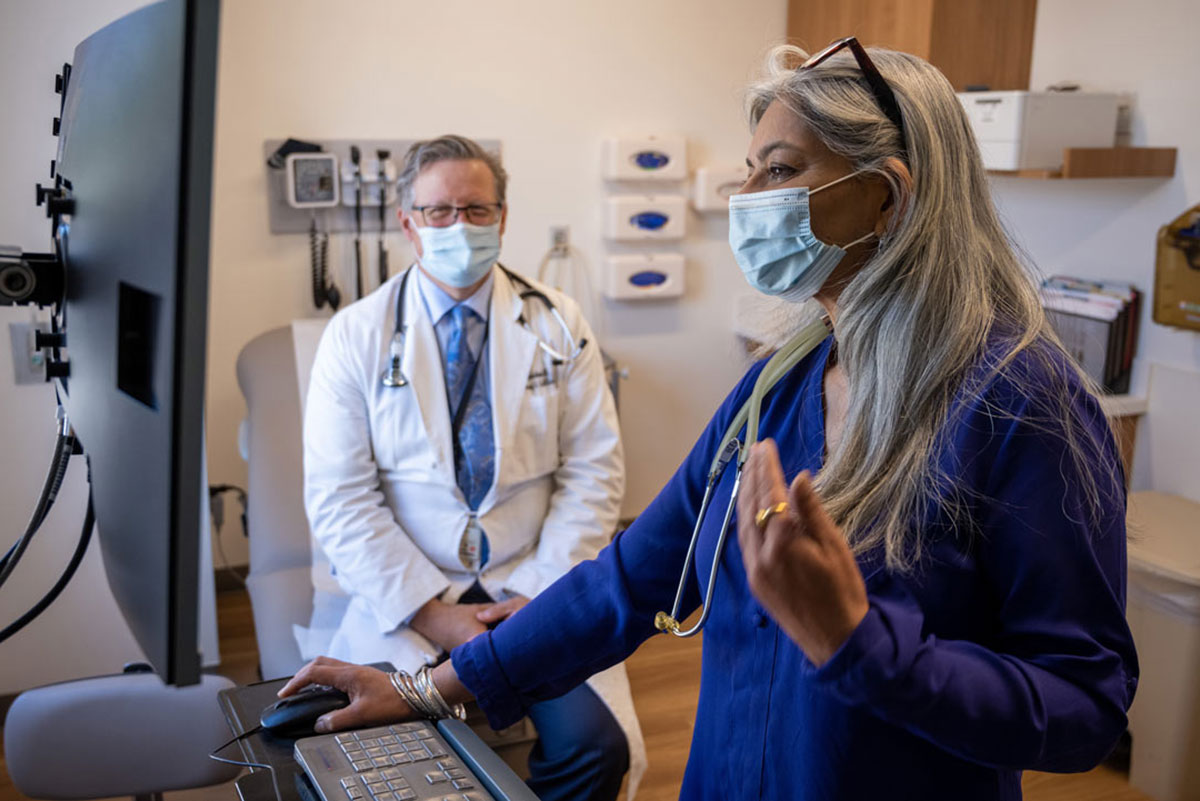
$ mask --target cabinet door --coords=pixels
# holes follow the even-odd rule
[[[943,72],[957,91],[963,91],[969,86],[980,86],[995,90],[1024,90],[1029,88],[1036,0],[937,0],[934,11],[929,60]]]
[[[788,39],[813,53],[836,39],[854,34],[864,45],[887,47],[917,55],[930,61],[944,73],[958,92],[969,86],[985,86],[994,90],[1028,89],[1036,0],[849,0],[789,0]]]
[[[928,59],[931,45],[932,19],[936,0],[789,0],[787,39],[813,53],[838,39],[853,35],[864,45],[885,47],[911,53]]]

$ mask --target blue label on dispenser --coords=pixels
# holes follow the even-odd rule
[[[634,215],[630,218],[630,222],[634,227],[646,230],[656,230],[660,229],[667,224],[669,217],[665,213],[652,211],[645,211]]]
[[[650,270],[646,270],[634,274],[629,277],[629,283],[639,287],[651,287],[663,284],[667,281],[668,276],[661,272]]]
[[[670,157],[665,153],[658,151],[648,150],[638,152],[632,156],[632,161],[639,167],[646,170],[657,170],[666,166],[670,162]]]

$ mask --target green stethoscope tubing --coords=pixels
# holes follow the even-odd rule
[[[704,626],[710,613],[716,575],[723,551],[736,501],[743,469],[751,448],[757,442],[762,400],[775,385],[828,336],[831,330],[828,318],[822,317],[804,328],[771,357],[756,380],[750,396],[743,404],[725,431],[710,466],[703,498],[693,531],[671,613],[657,612],[654,623],[658,629],[682,638],[694,636]],[[692,628],[681,632],[678,618],[683,597],[694,558],[699,534],[717,482],[729,462],[737,454],[736,474],[715,550],[700,618]],[[739,441],[737,435],[744,425],[746,429],[745,442]]]

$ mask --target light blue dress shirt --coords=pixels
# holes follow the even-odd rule
[[[483,342],[487,329],[491,296],[494,284],[495,268],[482,285],[466,300],[458,302],[438,286],[418,267],[414,266],[417,287],[435,331],[443,364],[446,358],[448,343],[453,325],[449,312],[461,303],[476,313],[477,317],[468,317],[467,342],[472,354],[482,360],[478,368],[477,382],[484,387],[488,401],[492,399],[488,353],[488,344]]]

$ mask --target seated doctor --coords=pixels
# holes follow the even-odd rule
[[[811,59],[787,46],[774,52],[768,77],[750,90],[749,177],[730,203],[730,241],[737,261],[753,288],[795,303],[816,297],[832,331],[810,323],[768,362],[755,365],[722,404],[686,461],[648,509],[595,560],[579,565],[502,625],[461,645],[432,675],[447,703],[474,697],[498,727],[626,657],[658,629],[687,635],[685,616],[705,609],[700,704],[681,796],[690,799],[1019,799],[1021,770],[1080,771],[1098,763],[1123,731],[1137,676],[1136,656],[1125,618],[1125,498],[1118,452],[1092,385],[1069,358],[1047,323],[1037,292],[998,221],[976,143],[952,87],[934,67],[915,57],[842,40]],[[327,716],[326,729],[413,716],[412,706],[379,671],[319,659],[302,669],[284,693],[313,680],[349,692],[352,705]],[[742,471],[739,446],[758,438]],[[688,554],[693,528],[699,533],[694,559]]]
[[[418,262],[330,320],[316,353],[304,420],[305,501],[311,529],[350,602],[328,649],[331,655],[356,662],[386,661],[412,674],[515,612],[581,561],[595,557],[614,532],[624,487],[624,464],[616,414],[595,337],[571,299],[507,270],[497,262],[506,220],[506,174],[498,159],[467,137],[445,136],[412,145],[398,180],[401,224]],[[637,727],[623,667],[593,682],[606,697],[584,683],[525,709],[540,735],[529,761],[531,787],[542,799],[615,799],[630,760],[630,746],[613,709],[627,726]]]

